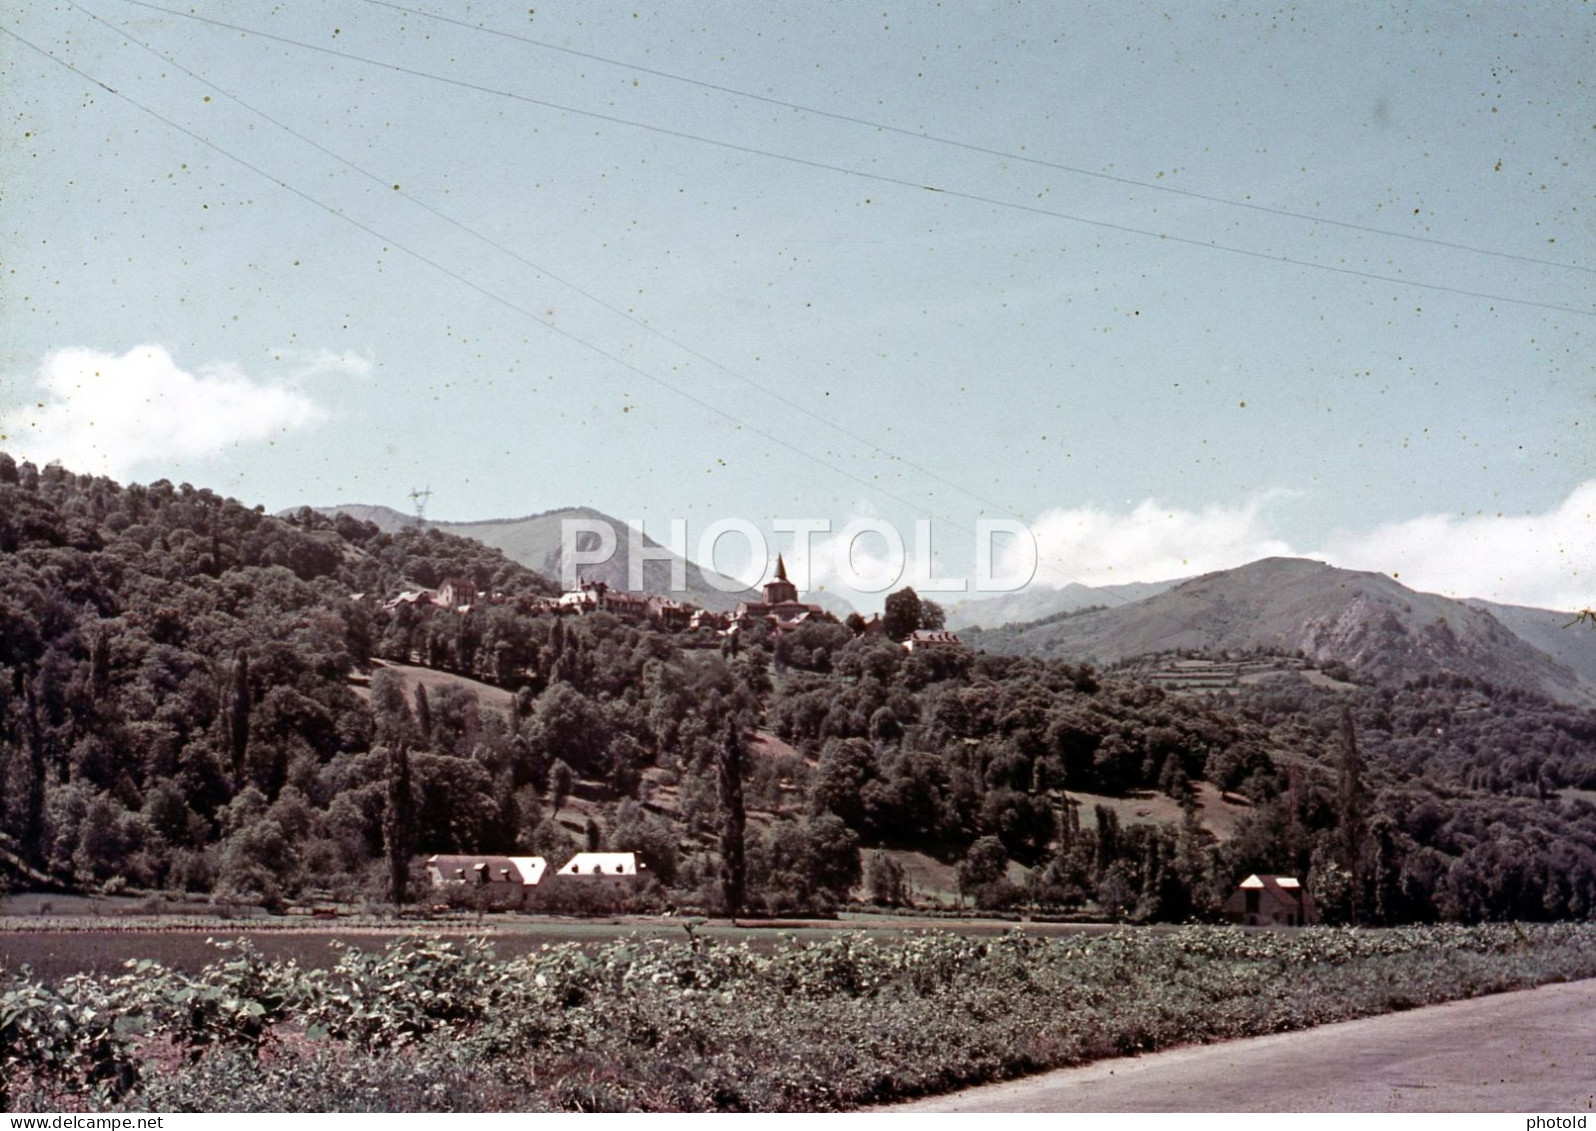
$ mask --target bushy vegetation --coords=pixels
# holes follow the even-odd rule
[[[21,972],[0,973],[0,1100],[22,1109],[103,1108],[173,1110],[832,1110],[899,1099],[1106,1056],[1282,1030],[1596,973],[1596,927],[1565,925],[1252,932],[1214,928],[976,940],[942,932],[881,941],[853,933],[758,954],[744,945],[633,939],[591,950],[559,944],[508,962],[493,960],[484,944],[410,938],[376,954],[349,949],[334,969],[308,972],[231,943],[217,962],[192,975],[140,961],[119,977],[40,984]]]

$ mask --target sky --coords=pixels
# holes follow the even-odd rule
[[[1091,3],[507,5],[371,0],[220,0],[181,7],[126,0],[12,0],[0,26],[0,450],[126,481],[192,482],[270,509],[356,502],[410,509],[412,491],[429,487],[428,518],[472,521],[589,505],[665,536],[683,518],[690,555],[713,522],[749,522],[790,553],[782,520],[826,522],[805,561],[807,580],[878,608],[882,593],[849,590],[834,551],[849,522],[900,530],[909,562],[901,578],[975,579],[978,523],[1003,519],[1031,532],[995,542],[1000,564],[1036,545],[1035,585],[1163,580],[1289,553],[1392,574],[1418,589],[1564,609],[1596,604],[1596,190],[1596,11],[1581,3],[1252,5]],[[723,570],[760,573],[733,535],[718,543]],[[874,533],[853,544],[860,574],[890,548]]]

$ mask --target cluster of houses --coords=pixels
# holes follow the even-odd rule
[[[569,591],[556,598],[541,598],[532,605],[535,610],[560,615],[579,615],[603,611],[634,622],[651,620],[668,629],[680,630],[699,627],[695,617],[704,611],[693,606],[659,594],[613,589],[602,581],[580,581],[577,590]]]
[[[646,866],[631,852],[581,852],[550,874],[547,860],[542,856],[434,855],[427,858],[426,866],[434,897],[443,903],[501,910],[530,910],[561,904],[601,905],[621,903],[636,891],[647,876]]]
[[[614,588],[602,581],[580,581],[577,589],[533,602],[532,611],[560,615],[581,615],[604,611],[635,623],[652,622],[668,630],[702,635],[714,642],[723,637],[735,636],[761,623],[777,633],[788,632],[810,621],[832,619],[821,605],[800,601],[796,585],[789,579],[783,557],[778,555],[773,577],[762,586],[759,600],[743,600],[730,613],[706,609],[662,595]],[[419,587],[405,590],[381,604],[389,613],[405,606],[432,606],[465,615],[478,605],[503,602],[504,595],[477,590],[469,582],[450,577],[435,588]],[[916,631],[902,643],[907,650],[963,647],[958,638],[948,631]],[[871,635],[885,632],[879,614],[864,622],[863,633]]]
[[[788,578],[783,558],[778,556],[774,577],[762,586],[759,600],[743,600],[731,612],[721,612],[705,609],[656,594],[615,589],[600,581],[581,581],[578,589],[539,603],[543,609],[562,614],[581,614],[603,610],[633,621],[652,620],[667,628],[692,631],[706,630],[725,635],[745,630],[757,623],[765,623],[778,632],[788,631],[813,618],[829,618],[821,606],[799,601],[796,585]]]
[[[732,626],[738,626],[763,620],[779,632],[793,629],[813,618],[830,618],[820,605],[799,602],[797,586],[789,580],[783,558],[778,555],[774,577],[761,587],[761,601],[740,602],[732,616]]]
[[[491,594],[478,590],[468,582],[455,578],[444,580],[437,588],[420,587],[403,591],[382,603],[383,611],[393,611],[403,606],[433,606],[463,614],[469,612],[475,604],[492,602],[496,603],[504,601],[503,593]],[[354,599],[362,599],[365,594],[353,594]]]
[[[783,557],[778,555],[773,578],[762,585],[759,600],[743,600],[730,613],[708,610],[656,594],[613,589],[601,581],[581,581],[578,589],[540,602],[539,608],[563,615],[605,611],[635,622],[651,620],[666,628],[694,633],[711,633],[718,637],[735,636],[759,623],[780,635],[812,621],[834,619],[822,606],[800,601],[796,585],[789,579]],[[957,636],[947,631],[917,630],[902,642],[905,650],[964,647]],[[885,629],[879,614],[873,614],[861,627],[864,635],[884,635]]]

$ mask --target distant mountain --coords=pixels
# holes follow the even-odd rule
[[[351,504],[310,508],[317,512],[330,517],[342,513],[358,520],[372,523],[385,533],[393,534],[417,524],[416,518],[385,506],[376,505]],[[299,508],[292,508],[278,513],[280,517],[291,517]]]
[[[1564,702],[1596,702],[1596,685],[1514,632],[1487,609],[1435,595],[1415,592],[1383,574],[1347,571],[1309,560],[1273,558],[1192,579],[1167,591],[1121,607],[1056,616],[1040,622],[966,635],[972,644],[991,650],[1109,663],[1140,655],[1181,650],[1208,652],[1263,650],[1299,651],[1319,662],[1337,660],[1379,680],[1403,680],[1425,674],[1456,673],[1537,692]]]
[[[1179,580],[1090,587],[1080,583],[1072,583],[1059,589],[1051,589],[1034,585],[1013,593],[966,600],[945,607],[948,630],[958,631],[972,627],[990,628],[1035,621],[1096,606],[1116,607],[1162,593],[1179,584]]]
[[[578,566],[577,575],[584,581],[602,581],[614,588],[626,589],[629,575],[628,524],[588,507],[563,508],[521,518],[463,522],[428,521],[428,526],[453,535],[475,539],[499,550],[511,559],[559,582],[563,572],[563,521],[579,519],[609,523],[617,535],[615,556],[603,564]],[[732,610],[740,601],[759,598],[757,590],[671,554],[669,560],[648,560],[643,563],[643,590],[669,594],[673,560],[685,560],[686,591],[672,596],[712,610]],[[384,506],[344,504],[314,509],[329,515],[343,513],[358,520],[371,522],[390,534],[417,524],[415,517]],[[801,599],[820,605],[841,618],[854,611],[853,606],[841,597],[825,592],[810,592]],[[646,547],[670,552],[645,534],[642,541]],[[728,589],[717,588],[711,577]]]

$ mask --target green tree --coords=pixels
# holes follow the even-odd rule
[[[539,699],[530,728],[530,739],[542,752],[546,761],[561,758],[583,777],[600,777],[605,772],[604,757],[612,737],[611,724],[598,704],[569,684],[561,683],[552,687]]]
[[[746,770],[746,747],[739,723],[734,717],[728,720],[724,741],[719,752],[718,763],[719,796],[721,809],[720,844],[722,890],[729,914],[735,916],[742,911],[746,893],[746,869],[745,846],[746,816],[744,807],[743,782]]]
[[[864,793],[866,784],[879,778],[880,774],[875,754],[868,743],[858,739],[831,739],[826,742],[811,782],[809,804],[813,813],[830,812],[839,816],[851,827],[862,830],[866,823]]]
[[[801,825],[806,843],[803,855],[814,889],[838,903],[845,901],[861,877],[859,838],[841,819],[832,814],[823,813],[807,818]]]
[[[984,892],[1005,881],[1008,864],[1008,856],[1001,841],[996,836],[985,836],[976,840],[970,847],[956,870],[960,893],[980,901]]]
[[[415,830],[415,808],[411,782],[411,768],[408,748],[402,742],[388,751],[386,806],[383,819],[383,837],[388,866],[390,894],[396,907],[406,901],[409,866],[414,850]]]
[[[414,717],[420,733],[420,741],[423,746],[431,746],[433,728],[431,706],[425,686],[418,682],[414,692]]]
[[[79,823],[77,848],[72,857],[74,872],[82,880],[101,883],[114,875],[126,864],[125,856],[129,848],[122,828],[125,812],[121,806],[104,794],[98,794],[90,800]]]
[[[552,812],[557,813],[571,793],[575,777],[573,770],[563,759],[557,759],[551,768],[549,776],[549,793]]]
[[[403,677],[392,668],[382,667],[373,673],[369,689],[376,744],[392,747],[412,741],[415,730],[415,724],[407,699]]]
[[[923,609],[921,600],[912,587],[906,587],[887,596],[884,606],[883,626],[887,636],[896,641],[902,641],[922,626]]]
[[[608,844],[613,851],[634,851],[651,873],[661,884],[668,886],[675,882],[678,863],[678,846],[676,832],[670,824],[649,812],[638,801],[626,800],[621,802],[608,834]]]
[[[262,818],[243,825],[229,837],[222,847],[220,871],[217,880],[217,892],[230,898],[259,903],[272,907],[280,906],[289,886],[294,882],[297,862],[294,849],[274,820]]]
[[[870,854],[865,867],[865,884],[872,902],[886,906],[900,906],[909,902],[907,877],[903,866],[880,850]]]
[[[35,683],[24,675],[22,686],[22,736],[28,751],[26,784],[21,831],[21,843],[35,865],[43,866],[46,862],[45,837],[47,802],[47,762],[44,733],[40,722]]]
[[[1001,787],[987,793],[982,802],[980,822],[983,830],[998,837],[1009,856],[1031,866],[1041,860],[1055,832],[1053,810],[1044,798]]]
[[[241,647],[236,654],[234,665],[232,694],[229,715],[230,750],[235,782],[240,788],[244,781],[246,761],[250,732],[251,695],[248,654]]]
[[[1364,836],[1363,759],[1358,747],[1355,725],[1350,705],[1343,707],[1341,715],[1340,748],[1338,759],[1337,822],[1339,831],[1340,864],[1350,878],[1349,907],[1350,920],[1355,926],[1359,919],[1359,902]]]

